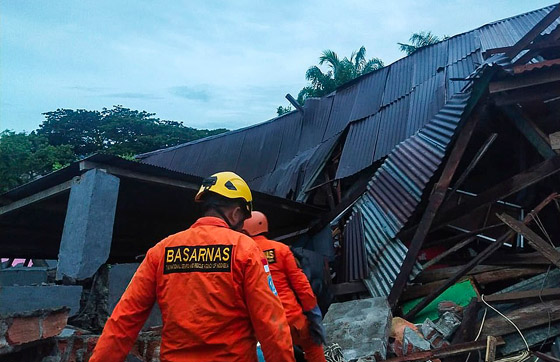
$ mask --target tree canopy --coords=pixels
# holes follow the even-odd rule
[[[176,145],[227,131],[226,129],[204,130],[184,126],[181,122],[162,120],[145,111],[132,110],[121,106],[115,106],[111,109],[105,108],[101,110],[63,109],[44,113],[45,118],[37,130],[27,133],[6,130],[0,133],[0,191],[5,191],[62,167],[74,161],[98,152],[122,156],[129,158],[134,155]]]
[[[383,60],[376,58],[366,59],[366,49],[363,45],[358,51],[354,51],[349,57],[340,58],[337,53],[331,50],[324,50],[319,58],[319,65],[312,66],[306,71],[305,78],[311,83],[299,92],[297,100],[302,106],[308,97],[320,97],[330,93],[340,86],[360,76],[381,68],[384,66]],[[327,66],[327,71],[324,71],[318,66]]]
[[[404,52],[408,55],[410,55],[419,49],[423,47],[437,43],[448,38],[448,36],[444,36],[443,39],[433,34],[429,31],[421,31],[417,33],[413,33],[409,39],[410,44],[402,43],[396,43],[400,46],[400,50]]]

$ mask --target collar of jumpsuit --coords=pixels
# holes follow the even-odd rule
[[[215,226],[220,227],[229,228],[228,224],[222,219],[217,217],[210,216],[206,216],[198,219],[191,227],[191,228],[195,228],[201,226]]]

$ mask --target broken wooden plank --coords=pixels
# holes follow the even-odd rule
[[[485,358],[485,362],[494,362],[495,360],[496,354],[497,338],[493,336],[488,336],[487,338],[487,342]]]
[[[549,135],[549,141],[553,150],[559,150],[560,148],[560,132],[555,132],[550,134]]]
[[[556,155],[492,187],[480,194],[475,198],[467,200],[460,204],[447,210],[443,210],[434,222],[434,229],[442,227],[457,219],[458,219],[474,211],[491,203],[495,202],[520,191],[560,171],[560,156]]]
[[[537,234],[526,226],[523,223],[504,213],[497,216],[513,230],[518,233],[524,236],[527,241],[532,247],[543,255],[547,259],[556,266],[560,268],[560,253],[552,246],[544,240]]]
[[[452,276],[458,271],[460,270],[461,266],[451,266],[447,267],[429,270],[424,269],[414,280],[414,282],[421,283],[428,283],[436,281],[443,280],[447,279]],[[474,268],[467,274],[472,275],[479,274],[485,272],[507,269],[507,266],[485,265],[479,265]]]
[[[495,229],[507,227],[503,223],[499,223],[474,230],[473,231],[465,232],[461,234],[452,236],[447,238],[431,241],[425,242],[426,246],[431,246],[444,244],[461,242],[467,238],[473,236],[477,236],[487,231],[495,230]]]
[[[523,66],[523,65],[539,55],[542,51],[546,49],[544,46],[539,49],[531,49],[524,54],[517,58],[514,63],[514,74],[515,72],[515,67]],[[560,38],[560,28],[556,27],[550,34],[545,35],[541,35],[532,43],[535,44],[544,43],[550,46]]]
[[[560,300],[553,300],[542,303],[538,303],[517,309],[505,314],[520,330],[536,327],[560,320]],[[498,315],[494,317],[486,319],[482,331],[482,336],[495,335],[503,336],[512,333],[517,332],[515,328],[509,321]]]
[[[491,244],[468,263],[462,267],[460,271],[455,275],[447,280],[444,285],[442,285],[425,298],[405,315],[405,319],[409,320],[420,311],[424,308],[450,286],[459,280],[477,265],[478,265],[486,259],[502,246],[504,242],[508,241],[516,234],[510,230],[497,240]],[[552,193],[540,203],[528,214],[524,218],[523,223],[527,224],[532,220],[533,216],[542,210],[547,205],[558,197],[558,193]],[[558,159],[556,157],[550,160]]]
[[[466,342],[473,341],[475,338],[477,332],[475,328],[477,323],[478,317],[478,312],[480,308],[480,304],[478,303],[476,298],[472,298],[471,301],[463,311],[463,316],[461,324],[459,328],[453,337],[452,342],[453,345]]]
[[[540,359],[546,362],[560,362],[560,359],[554,357],[544,353],[537,351],[531,351],[531,353]]]
[[[334,284],[331,285],[331,290],[335,296],[357,293],[369,292],[362,281],[355,281],[353,282],[349,282]]]
[[[543,31],[555,20],[560,16],[560,6],[558,4],[545,16],[529,31],[505,53],[505,56],[512,59],[520,53],[524,49]]]
[[[475,128],[483,114],[485,114],[485,108],[468,118],[455,143],[438,181],[434,186],[425,211],[418,227],[410,244],[404,261],[388,297],[388,302],[392,309],[395,308],[402,292],[404,290],[425,238],[429,231],[436,215],[445,198],[446,193],[450,185],[456,170],[470,140]]]
[[[506,257],[491,257],[484,262],[489,265],[493,265],[500,266],[498,265],[516,266],[529,265],[533,266],[542,265],[550,265],[550,261],[543,257],[540,253],[536,252],[529,253],[508,253]]]
[[[383,362],[395,362],[418,361],[425,361],[433,359],[453,356],[467,353],[479,350],[484,350],[486,347],[486,341],[475,341],[471,342],[463,343],[426,351],[417,352],[402,356],[387,359]],[[501,337],[497,337],[496,345],[499,346],[506,344]]]
[[[502,109],[503,111],[516,127],[541,155],[546,159],[554,157],[556,153],[552,148],[545,134],[532,122],[523,115],[517,106],[507,106]]]
[[[556,69],[553,68],[549,69],[545,69],[515,76],[493,82],[489,84],[489,91],[491,94],[536,86],[553,82],[560,81],[560,71]]]
[[[422,265],[423,269],[427,269],[432,266],[440,262],[441,260],[468,245],[477,239],[477,238],[477,236],[470,237],[463,241],[455,245],[449,249],[443,252],[424,264]]]
[[[546,41],[536,43],[532,43],[526,46],[525,49],[532,50],[539,50],[543,49],[556,47],[560,47],[560,42],[552,40]],[[494,54],[505,53],[510,50],[513,46],[508,46],[506,47],[502,47],[492,48],[487,50],[483,52],[484,59],[486,59]],[[514,69],[518,67],[524,67],[524,64],[519,66],[515,66]]]
[[[448,200],[457,190],[460,187],[488,150],[499,134],[493,132],[487,139],[477,152],[477,153],[473,158],[469,164],[457,180],[450,191],[447,193],[446,200]]]
[[[521,103],[540,101],[540,102],[560,96],[560,82],[554,82],[532,87],[530,91],[526,89],[519,89],[506,92],[497,93],[492,97],[496,106],[506,106]]]
[[[508,303],[536,299],[540,300],[541,298],[544,300],[554,298],[560,298],[560,288],[550,288],[550,289],[522,291],[488,295],[484,295],[484,300],[490,303]]]
[[[477,284],[484,285],[500,281],[515,280],[524,277],[534,276],[546,272],[546,268],[499,268],[501,269],[471,275],[467,273],[468,277],[473,279]],[[444,285],[445,285],[447,280],[453,277],[462,267],[459,267],[449,274],[447,278],[434,281],[419,285],[413,285],[407,288],[402,294],[401,301],[406,301],[426,296],[436,291]]]

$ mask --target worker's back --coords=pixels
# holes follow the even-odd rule
[[[155,295],[162,313],[163,325],[160,355],[162,361],[256,361],[256,342],[258,337],[266,356],[268,350],[267,361],[291,361],[293,357],[288,325],[282,323],[283,313],[279,300],[271,291],[265,270],[265,261],[255,243],[249,238],[228,228],[225,222],[212,216],[200,219],[189,229],[166,238],[149,250],[145,261],[133,279],[133,287],[129,287],[117,308],[130,312],[143,297],[144,289],[156,288],[148,294]],[[111,318],[123,325],[127,322],[119,321],[119,310],[116,309]],[[145,309],[141,304],[138,309]]]
[[[308,311],[317,305],[317,302],[307,278],[297,265],[295,258],[287,245],[273,240],[268,239],[262,235],[252,237],[267,258],[273,280],[285,310],[287,318],[289,322],[303,313],[303,310]]]

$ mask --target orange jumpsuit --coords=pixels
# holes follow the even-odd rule
[[[303,349],[307,361],[325,361],[324,351],[322,345],[315,344],[311,339],[309,332],[309,324],[303,312],[311,310],[317,305],[317,301],[309,282],[306,276],[298,266],[294,256],[289,247],[282,243],[267,239],[265,236],[259,235],[253,238],[264,253],[267,258],[274,283],[285,310],[288,322],[291,330],[294,343]]]
[[[257,338],[260,342],[267,362],[282,361],[294,361],[289,327],[280,300],[272,291],[274,287],[271,276],[266,272],[267,262],[253,240],[242,234],[231,230],[222,219],[211,217],[202,217],[189,229],[167,237],[149,250],[107,323],[89,362],[123,361],[134,343],[139,332],[150,313],[153,304],[157,301],[161,310],[163,323],[160,361],[257,361],[256,348]]]

